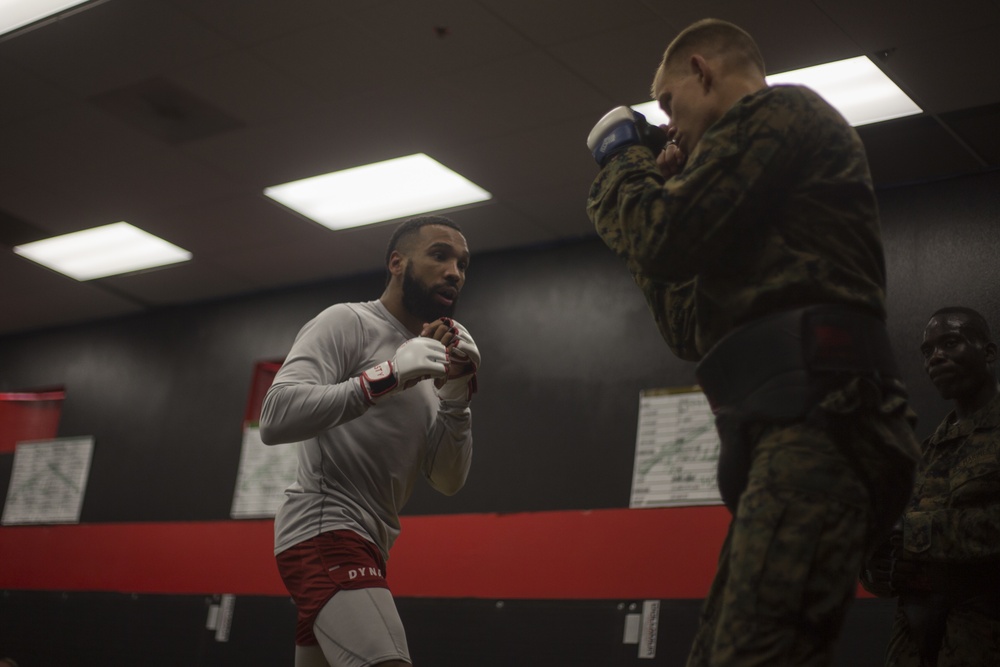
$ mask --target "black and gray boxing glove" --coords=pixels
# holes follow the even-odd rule
[[[661,127],[649,124],[644,115],[626,106],[619,106],[609,112],[599,120],[588,136],[587,144],[598,164],[603,167],[611,156],[632,145],[643,145],[649,148],[655,155],[662,151],[668,141],[667,134]]]

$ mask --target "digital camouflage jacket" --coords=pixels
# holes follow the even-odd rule
[[[912,499],[903,517],[904,547],[916,560],[942,566],[939,572],[931,571],[947,580],[972,566],[984,566],[995,575],[991,577],[994,587],[1000,582],[1000,395],[968,419],[956,423],[952,412],[938,427],[934,434],[925,441]],[[973,585],[982,586],[988,582],[980,580]]]
[[[722,337],[739,324],[773,312],[822,303],[855,304],[884,319],[885,273],[877,206],[863,145],[858,136],[841,115],[815,93],[801,86],[773,86],[744,97],[705,133],[681,173],[665,181],[649,148],[633,146],[613,157],[595,179],[587,203],[588,213],[602,239],[625,263],[645,297],[663,337],[677,356],[696,362]]]

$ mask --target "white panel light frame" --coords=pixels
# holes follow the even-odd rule
[[[318,223],[333,230],[346,229],[421,214],[457,208],[490,200],[492,194],[423,153],[406,156],[303,179],[266,188],[264,194],[277,202]]]
[[[78,5],[84,4],[91,0],[0,0],[0,35],[11,32],[45,18],[65,11]]]
[[[84,281],[170,265],[191,259],[192,253],[131,225],[123,221],[21,245],[13,247],[14,253],[79,281]]]
[[[765,78],[769,85],[797,84],[807,86],[816,92],[841,113],[852,126],[860,126],[921,113],[922,109],[908,96],[866,56],[857,57],[771,75]],[[650,123],[658,125],[670,123],[656,101],[631,106],[644,115]]]

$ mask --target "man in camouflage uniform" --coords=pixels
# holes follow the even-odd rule
[[[921,349],[927,374],[943,397],[954,401],[954,409],[924,443],[914,493],[900,521],[887,542],[877,550],[862,572],[862,584],[871,592],[881,596],[900,596],[886,658],[887,667],[991,667],[1000,664],[1000,392],[993,366],[998,351],[985,320],[978,312],[962,307],[947,307],[934,313],[924,331]]]
[[[751,37],[733,24],[708,19],[688,27],[667,47],[651,91],[672,120],[663,137],[624,106],[606,115],[593,130],[587,142],[602,168],[591,189],[587,209],[601,238],[625,263],[645,297],[664,339],[677,357],[700,362],[696,374],[713,407],[721,439],[719,481],[723,498],[734,515],[687,665],[827,665],[867,551],[882,540],[910,494],[918,451],[905,392],[894,368],[884,328],[885,267],[875,198],[862,143],[846,121],[814,92],[798,86],[767,87],[762,58]],[[881,351],[866,358],[860,348]]]

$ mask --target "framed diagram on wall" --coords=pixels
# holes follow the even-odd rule
[[[630,508],[699,505],[715,505],[723,503],[717,488],[716,473],[719,450],[719,441],[714,424],[714,419],[706,397],[697,386],[679,388],[646,390],[640,393],[640,401]]]
[[[245,425],[236,485],[230,514],[231,518],[268,518],[274,516],[284,496],[284,491],[296,478],[298,443],[290,443],[273,446],[267,446],[261,441],[258,426]]]
[[[235,519],[269,518],[274,516],[284,496],[284,490],[296,479],[298,443],[290,443],[267,447],[261,440],[258,426],[263,400],[282,362],[273,360],[257,362],[255,368],[244,421],[242,446],[230,516]]]
[[[79,523],[93,453],[94,437],[83,437],[19,442],[15,450],[11,479],[0,522],[4,525]]]

